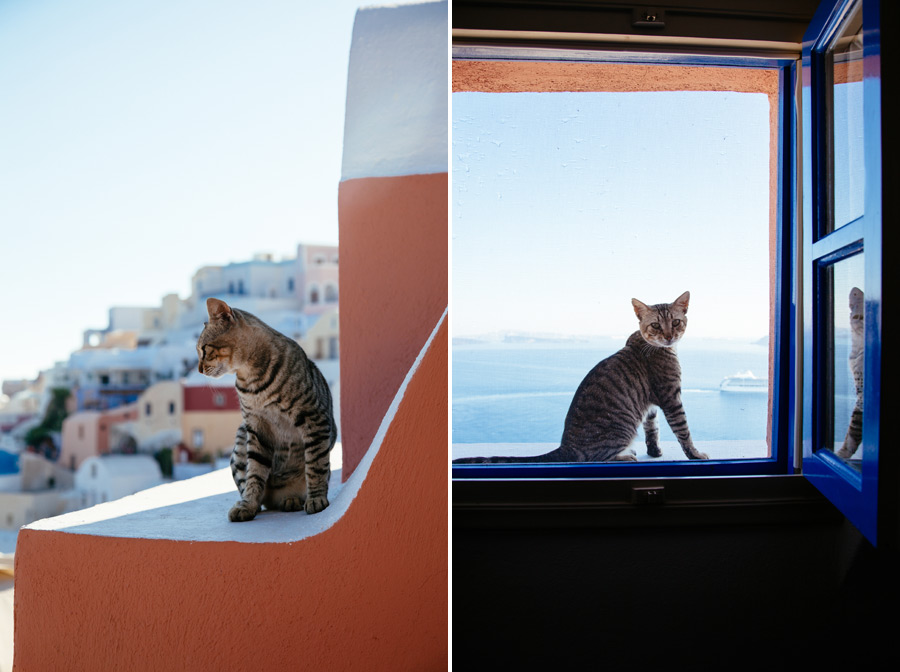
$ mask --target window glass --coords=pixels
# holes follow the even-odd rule
[[[453,331],[452,422],[453,457],[542,454],[559,445],[567,410],[579,383],[596,363],[619,350],[638,325],[631,298],[650,304],[669,303],[690,290],[689,325],[677,348],[682,370],[682,402],[696,448],[716,459],[769,457],[770,323],[772,259],[771,102],[767,94],[729,91],[633,91],[627,92],[453,93],[452,195]],[[648,457],[641,428],[633,445],[639,460],[682,460],[686,458],[663,416],[658,416],[662,458]]]
[[[863,150],[863,60],[862,37],[862,7],[859,3],[848,17],[825,56],[831,82],[832,105],[831,136],[832,150],[831,159],[833,210],[832,227],[836,229],[862,216],[864,211],[865,181],[865,168]]]
[[[864,326],[864,255],[860,253],[832,265],[830,275],[833,300],[833,322],[831,333],[833,345],[834,449],[839,457],[847,459],[852,466],[859,467],[863,454],[862,437],[865,341]]]

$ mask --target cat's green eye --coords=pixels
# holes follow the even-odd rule
[[[681,324],[681,320],[679,319],[675,319],[672,323],[673,327],[677,327]]]
[[[660,327],[659,323],[655,322],[653,323],[651,323],[651,327],[656,330],[659,330],[660,328]]]

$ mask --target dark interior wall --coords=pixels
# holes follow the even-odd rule
[[[896,574],[847,522],[836,520],[786,524],[616,529],[543,529],[454,527],[452,548],[453,666],[459,670],[508,669],[680,669],[688,665],[705,669],[741,669],[774,663],[823,664],[830,670],[837,661],[858,664],[877,661],[884,652],[894,648],[892,626],[877,618],[877,606],[898,596]]]

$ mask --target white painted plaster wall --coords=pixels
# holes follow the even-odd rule
[[[365,177],[382,177],[447,172],[447,156],[448,78],[435,78],[434,73],[448,70],[448,2],[430,2],[428,3],[362,8],[357,13],[350,50],[342,171],[342,180]]]

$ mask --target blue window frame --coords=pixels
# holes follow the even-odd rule
[[[796,129],[795,90],[798,64],[795,59],[783,58],[581,52],[576,55],[544,50],[520,50],[514,57],[526,60],[581,60],[623,63],[652,63],[662,65],[761,68],[777,71],[779,76],[777,164],[776,242],[774,308],[773,393],[772,397],[771,456],[767,458],[678,462],[630,463],[617,462],[578,464],[527,464],[453,465],[454,479],[514,478],[653,477],[760,475],[789,473],[792,468],[792,435],[795,430],[792,411],[795,400],[795,303],[792,297],[797,252],[794,208],[796,185],[795,133]],[[513,58],[508,51],[477,47],[456,47],[453,59],[506,60]]]
[[[803,195],[804,240],[803,245],[804,326],[803,473],[874,545],[879,539],[879,463],[881,383],[882,276],[881,102],[879,2],[867,0],[830,0],[821,4],[805,37],[802,58],[803,80],[802,101]],[[843,418],[839,410],[842,391],[839,380],[849,364],[838,355],[847,348],[847,328],[841,324],[849,285],[863,292],[864,310],[864,347],[857,360],[863,372],[863,390],[856,403],[861,403],[862,443],[852,457],[841,456]]]
[[[882,72],[891,71],[881,48],[881,26],[892,7],[875,0],[823,0],[805,35],[800,60],[638,56],[640,62],[777,67],[780,73],[778,183],[774,374],[772,409],[772,459],[766,460],[715,462],[565,465],[454,465],[452,478],[474,487],[479,480],[505,479],[522,481],[545,478],[702,476],[788,474],[800,470],[874,545],[895,545],[900,538],[900,498],[896,486],[900,463],[897,451],[880,451],[882,404],[890,404],[892,390],[882,391],[881,371],[891,357],[890,348],[882,352],[886,287],[883,283],[888,244],[881,221],[891,202],[883,200],[881,148],[893,140],[893,129],[881,124]],[[841,320],[854,318],[851,289],[861,290],[863,323],[861,396],[855,394],[849,352],[853,350],[852,328]],[[861,445],[855,454],[842,457],[839,452],[857,404],[861,410]],[[454,58],[485,58],[485,52],[475,48],[454,51]],[[617,54],[615,60],[635,59],[635,55]],[[501,499],[506,486],[496,489]]]

